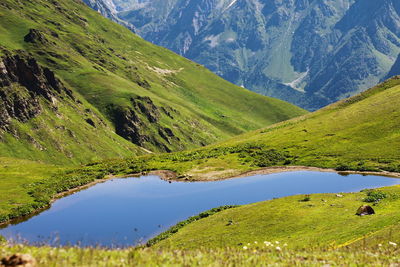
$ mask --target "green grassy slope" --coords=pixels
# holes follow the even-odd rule
[[[21,135],[35,135],[36,141],[55,151],[61,150],[52,142],[46,142],[47,138],[57,140],[60,147],[67,147],[63,153],[53,153],[67,162],[72,156],[78,162],[101,158],[126,156],[139,153],[136,147],[128,144],[112,133],[114,131],[136,144],[152,151],[173,151],[205,145],[305,113],[302,109],[275,99],[263,97],[231,84],[216,76],[206,69],[165,49],[150,44],[123,27],[108,20],[87,7],[80,0],[56,1],[35,0],[31,1],[19,1],[5,0],[0,3],[0,45],[3,50],[0,55],[8,51],[15,54],[30,53],[42,66],[50,69],[79,97],[85,108],[90,108],[106,125],[103,130],[109,133],[102,133],[86,127],[79,128],[82,123],[82,114],[65,107],[64,115],[72,121],[64,127],[73,129],[77,136],[76,140],[53,133],[53,127],[57,119],[52,115],[38,117],[44,123],[50,121],[45,134],[32,133],[35,129],[29,124],[17,125],[20,129]],[[51,151],[43,152],[39,151],[24,138],[16,140],[13,136],[6,136],[6,141],[2,141],[0,148],[0,155],[43,160],[55,162]],[[33,29],[35,34],[28,42],[25,37]],[[78,146],[82,149],[81,156],[77,154]],[[106,149],[96,149],[97,145]]]
[[[255,242],[262,244],[266,241],[271,242],[282,247],[295,249],[313,247],[317,248],[338,247],[358,242],[368,235],[376,236],[375,244],[367,243],[371,247],[376,246],[376,242],[391,241],[396,243],[400,241],[399,235],[391,235],[389,240],[387,235],[382,234],[378,239],[375,233],[394,227],[400,222],[400,216],[398,209],[400,202],[400,186],[394,186],[378,190],[385,193],[387,197],[374,205],[375,215],[359,217],[355,215],[357,208],[366,203],[362,201],[368,196],[366,192],[343,194],[343,197],[338,197],[334,194],[314,194],[310,196],[310,201],[302,201],[305,196],[294,196],[257,203],[226,210],[187,225],[168,238],[155,245],[159,248],[183,248],[187,249],[203,247],[211,248],[218,247],[241,247],[246,246],[253,247]]]
[[[337,103],[319,111],[256,131],[244,134],[219,144],[196,150],[168,155],[155,156],[146,160],[146,167],[150,169],[160,168],[173,170],[182,175],[189,175],[188,179],[212,179],[236,175],[245,171],[254,170],[270,166],[311,166],[329,168],[335,168],[339,170],[374,171],[400,171],[400,111],[398,107],[400,96],[400,79],[396,77],[361,94]]]
[[[135,145],[116,134],[111,123],[107,122],[104,118],[95,108],[82,98],[74,101],[66,97],[62,98],[57,98],[57,105],[52,105],[46,100],[40,97],[39,99],[41,110],[39,115],[27,121],[12,120],[8,130],[0,129],[0,156],[38,161],[60,165],[67,164],[69,165],[112,157],[124,157],[144,154],[144,152]],[[89,118],[95,124],[93,126],[86,122]]]
[[[39,182],[44,179],[50,179],[52,175],[60,171],[60,167],[55,167],[51,165],[24,160],[19,160],[12,158],[8,158],[0,157],[0,175],[1,179],[0,194],[0,221],[3,221],[5,214],[15,213],[17,215],[22,215],[17,213],[18,209],[19,208],[33,201],[33,197],[28,193],[33,183]]]

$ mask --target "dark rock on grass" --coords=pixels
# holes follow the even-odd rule
[[[127,108],[118,107],[113,111],[114,115],[114,121],[116,128],[116,133],[126,139],[137,145],[142,146],[144,142],[149,141],[147,136],[140,131],[145,128],[144,124],[137,114],[133,109]]]
[[[131,98],[131,101],[136,111],[139,111],[146,116],[150,123],[154,123],[158,122],[160,118],[160,114],[159,109],[153,102],[150,97],[140,97],[140,96],[136,98]]]
[[[95,122],[90,118],[88,118],[84,120],[86,121],[86,122],[93,127],[96,128]]]
[[[361,216],[367,215],[371,215],[375,214],[375,212],[373,208],[371,206],[367,205],[362,205],[364,206],[359,207],[356,213],[356,215]]]
[[[147,97],[136,96],[131,98],[132,107],[123,107],[111,105],[107,108],[113,113],[113,121],[115,125],[116,133],[127,140],[137,145],[145,147],[148,145],[158,147],[161,151],[170,153],[172,150],[167,145],[171,145],[173,141],[179,140],[170,128],[164,127],[160,124],[160,121],[162,114],[159,110],[163,110],[159,106],[155,105],[151,98]],[[158,132],[158,136],[153,136],[150,129],[154,129]]]
[[[27,254],[20,254],[18,253],[11,256],[3,258],[0,262],[1,264],[0,266],[9,267],[19,266],[24,267],[33,267],[37,266],[36,261],[31,255]]]
[[[46,38],[42,32],[38,30],[34,29],[30,29],[28,34],[24,37],[24,41],[30,43],[35,43],[44,44],[48,42]]]
[[[66,88],[50,69],[40,66],[36,60],[30,56],[26,55],[8,55],[0,59],[0,128],[10,131],[9,126],[13,118],[24,123],[37,116],[42,112],[42,108],[40,104],[40,97],[45,98],[54,109],[60,98],[67,96],[74,100],[72,91]]]
[[[13,83],[17,83],[27,89],[30,94],[39,95],[45,97],[48,101],[53,101],[54,97],[58,94],[64,93],[73,99],[72,91],[66,88],[58,78],[56,78],[54,72],[47,68],[42,68],[35,59],[29,56],[13,55],[15,56],[5,56],[0,64],[1,75],[0,76],[0,87],[8,86]]]

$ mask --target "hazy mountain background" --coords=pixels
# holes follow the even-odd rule
[[[400,1],[394,0],[226,0],[96,0],[113,8],[113,13],[121,19],[135,26],[137,33],[147,40],[170,49],[205,66],[225,79],[259,93],[280,98],[312,110],[365,90],[390,75],[398,74],[398,67],[393,68],[400,51]]]

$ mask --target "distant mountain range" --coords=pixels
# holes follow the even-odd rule
[[[170,49],[205,66],[227,80],[256,92],[286,100],[308,109],[313,110],[365,90],[392,74],[400,74],[393,68],[400,51],[400,1],[394,0],[218,0],[96,0],[114,9],[114,13],[118,18],[135,26],[137,33],[147,40]]]

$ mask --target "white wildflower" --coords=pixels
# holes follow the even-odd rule
[[[396,243],[389,241],[389,245],[391,245],[395,247],[397,246],[397,243]]]
[[[279,241],[275,241],[276,245],[277,244],[281,243]]]
[[[281,251],[282,250],[278,245],[276,248],[277,251]]]
[[[243,246],[243,249],[246,250],[249,248],[247,246]]]

